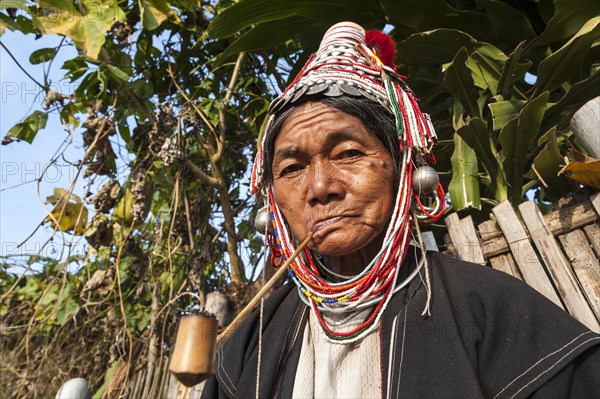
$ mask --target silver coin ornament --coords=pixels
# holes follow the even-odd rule
[[[412,181],[412,188],[415,193],[419,195],[425,195],[430,194],[434,192],[438,186],[439,182],[439,177],[436,170],[432,167],[427,165],[419,167],[413,172]]]
[[[266,206],[259,209],[255,217],[254,222],[254,226],[257,232],[261,234],[265,234],[265,231],[272,234],[273,228],[270,218],[269,210],[267,206]]]

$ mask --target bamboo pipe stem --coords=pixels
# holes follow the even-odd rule
[[[217,348],[223,345],[228,337],[235,329],[240,322],[247,317],[259,302],[271,289],[279,279],[287,270],[292,261],[294,260],[313,237],[313,232],[310,232],[301,244],[297,248],[290,258],[285,261],[283,265],[279,267],[277,271],[248,304],[223,331],[220,335],[217,341]]]

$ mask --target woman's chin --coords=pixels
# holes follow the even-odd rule
[[[310,246],[310,247],[321,254],[328,256],[343,256],[352,254],[358,251],[364,247],[366,243],[357,242],[355,239],[344,239],[331,236],[326,236],[322,240],[314,239]]]
[[[310,248],[326,256],[347,256],[362,253],[361,258],[367,257],[371,258],[376,255],[381,247],[383,240],[383,233],[365,229],[358,234],[351,234],[345,229],[333,229],[324,234],[315,234],[309,245]]]

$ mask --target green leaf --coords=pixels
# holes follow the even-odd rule
[[[19,139],[24,140],[31,144],[39,130],[45,128],[48,116],[46,112],[39,111],[35,111],[25,118],[22,122],[18,123],[9,130],[7,135]]]
[[[3,13],[0,13],[0,35],[1,37],[4,33],[6,28],[10,29],[12,31],[18,30],[18,26],[10,17]]]
[[[130,79],[130,76],[125,73],[124,71],[117,67],[116,66],[107,64],[108,65],[105,65],[110,75],[116,79],[121,81],[126,82]]]
[[[179,23],[179,19],[169,3],[162,0],[138,0],[138,4],[141,11],[141,22],[144,29],[150,30],[154,30],[163,22],[168,19],[175,23]]]
[[[60,112],[61,123],[65,125],[66,124],[70,125],[76,129],[79,125],[79,120],[74,116],[80,111],[77,107],[72,101],[63,106]]]
[[[590,100],[598,96],[598,87],[600,87],[600,71],[597,71],[591,76],[584,80],[572,85],[565,95],[556,103],[549,108],[545,114],[542,126],[545,131],[553,126],[557,125],[559,130],[566,130],[573,115],[582,106]]]
[[[519,203],[521,199],[521,189],[526,165],[529,165],[530,160],[528,158],[529,148],[536,138],[545,111],[549,93],[545,92],[539,96],[526,104],[520,112],[517,118],[513,119],[507,123],[501,131],[499,137],[499,141],[502,147],[502,154],[504,158],[503,164],[509,186],[509,199],[514,203]]]
[[[545,91],[550,91],[558,87],[576,71],[582,60],[588,53],[593,43],[600,35],[600,15],[589,20],[566,44],[539,63],[536,86],[536,94]]]
[[[291,2],[287,0],[247,0],[238,2],[217,15],[211,22],[208,28],[208,35],[213,38],[226,38],[251,26],[256,26],[253,30],[267,23],[288,19],[287,30],[280,40],[298,35],[306,26],[299,22],[304,21],[309,25],[320,25],[320,37],[327,28],[334,23],[345,20],[350,20],[360,24],[371,25],[375,22],[381,23],[385,20],[385,16],[378,5],[368,1],[346,1],[342,8],[337,2],[309,1],[301,1]],[[314,44],[318,44],[320,38],[319,36]],[[269,48],[265,46],[261,48]]]
[[[129,83],[129,87],[132,92],[137,96],[144,99],[148,99],[154,95],[154,92],[152,82],[147,81],[144,79],[139,79]]]
[[[40,0],[39,7],[47,11],[35,16],[34,22],[43,33],[50,34],[60,34],[68,37],[91,58],[97,59],[101,48],[105,42],[106,33],[116,22],[125,20],[125,14],[118,4],[118,0],[109,0],[101,2],[94,0],[81,0],[77,1],[78,6],[71,2],[60,0]]]
[[[481,209],[481,204],[479,186],[477,156],[474,150],[468,146],[458,134],[454,134],[454,151],[451,158],[452,168],[452,179],[448,187],[452,206],[455,210],[459,210],[469,208]]]
[[[28,278],[26,281],[25,286],[18,288],[18,292],[23,295],[19,297],[24,300],[23,296],[32,298],[32,301],[36,301],[41,295],[43,290],[40,286],[36,279],[32,278]]]
[[[514,83],[516,82],[523,81],[525,75],[529,70],[531,68],[532,62],[520,63],[518,62],[521,56],[523,47],[525,42],[521,42],[512,52],[502,68],[502,74],[498,82],[498,89],[497,94],[503,95],[503,98],[508,99],[511,97]]]
[[[508,122],[516,117],[523,106],[524,102],[520,101],[512,100],[514,101],[500,101],[493,103],[488,104],[489,109],[490,108],[492,116],[493,128],[494,131],[502,129]]]
[[[477,40],[492,43],[499,43],[498,47],[506,51],[515,46],[520,40],[514,43],[510,39],[513,35],[514,28],[510,27],[511,31],[507,31],[507,23],[499,23],[498,18],[489,13],[477,11],[474,6],[469,10],[460,10],[451,6],[448,1],[440,0],[379,0],[381,5],[390,23],[396,25],[405,25],[413,27],[422,32],[440,28],[455,29],[463,32],[473,37]]]
[[[569,37],[579,30],[589,19],[592,16],[600,14],[600,2],[596,0],[579,1],[567,0],[554,0],[554,14],[543,33],[528,44],[527,50],[535,47],[544,45],[563,40]]]
[[[457,134],[463,139],[465,143],[475,151],[477,158],[483,165],[490,176],[495,197],[494,198],[500,202],[507,200],[507,184],[502,165],[502,161],[498,155],[494,141],[492,132],[488,131],[485,123],[480,118],[473,118],[465,125],[457,130]]]
[[[537,36],[531,25],[527,17],[522,13],[516,9],[502,2],[493,0],[477,0],[477,7],[485,10],[490,18],[493,22],[492,30],[497,31],[502,36],[504,40],[509,40],[510,43],[518,43],[526,39],[528,40]]]
[[[73,82],[78,79],[85,74],[88,70],[88,66],[83,57],[77,57],[70,60],[65,61],[62,67],[62,69],[68,70],[64,77]]]
[[[488,90],[492,95],[496,93],[498,89],[498,82],[501,76],[501,69],[507,58],[500,50],[491,45],[484,45],[470,55],[466,62],[467,67],[471,70],[474,84],[478,87],[484,90]]]
[[[56,320],[59,325],[64,325],[69,319],[69,318],[79,310],[79,306],[76,301],[70,298],[67,298],[61,302],[56,311]]]
[[[556,128],[552,128],[542,136],[538,142],[538,145],[545,145],[534,159],[534,165],[536,170],[548,186],[543,189],[550,198],[557,199],[567,195],[571,192],[572,187],[568,180],[563,176],[559,176],[558,173],[561,169],[561,165],[564,161],[561,155],[556,134]]]
[[[445,71],[444,78],[444,82],[451,91],[453,95],[463,106],[467,113],[471,117],[480,117],[477,104],[478,92],[475,87],[471,73],[466,64],[468,57],[468,51],[463,47],[455,56],[452,62]]]
[[[118,131],[121,138],[123,139],[127,146],[131,146],[133,143],[130,130],[126,120],[122,120],[122,121],[118,123]]]
[[[100,399],[103,397],[106,390],[119,364],[119,362],[118,361],[114,361],[106,371],[104,378],[104,380],[102,386],[94,393],[93,398],[94,399]]]
[[[417,33],[413,34],[401,42],[397,46],[397,51],[400,63],[407,65],[428,63],[441,64],[445,64],[451,62],[457,52],[463,47],[470,51],[476,48],[477,41],[469,35],[463,32],[452,29],[437,29],[432,31]]]
[[[262,23],[251,30],[242,35],[229,46],[218,58],[223,60],[230,56],[243,51],[253,51],[272,48],[283,45],[290,41],[297,43],[299,47],[303,47],[308,52],[316,50],[313,46],[317,45],[324,32],[322,24],[315,24],[306,19],[293,17],[288,19]],[[301,25],[304,29],[291,29],[290,25]]]
[[[43,48],[33,51],[30,55],[29,60],[31,64],[38,64],[51,60],[55,55],[57,51],[57,48]]]

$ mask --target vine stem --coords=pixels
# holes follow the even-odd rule
[[[33,76],[29,74],[25,68],[21,65],[11,52],[4,44],[1,40],[0,45],[8,54],[11,58],[22,71],[24,73],[35,83],[42,89],[46,91],[49,89],[48,87],[43,85],[36,80]]]

